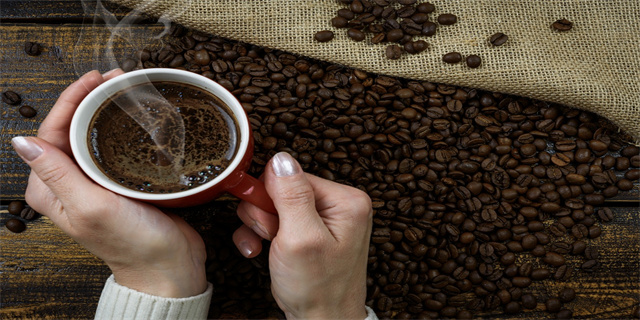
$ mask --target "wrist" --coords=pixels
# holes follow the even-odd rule
[[[184,270],[170,269],[153,270],[148,268],[139,270],[128,268],[111,268],[113,273],[115,282],[121,285],[137,291],[156,296],[168,298],[184,298],[198,295],[206,291],[207,287],[206,274],[203,266],[197,270],[191,269],[191,272],[185,272]]]
[[[314,310],[310,310],[306,312],[298,314],[288,313],[286,315],[287,320],[297,319],[356,319],[363,320],[368,317],[368,313],[363,303],[361,306],[349,308],[326,308]]]

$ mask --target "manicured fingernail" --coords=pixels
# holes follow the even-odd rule
[[[301,170],[299,165],[296,161],[292,156],[285,152],[281,152],[277,154],[272,158],[272,164],[273,170],[277,177],[282,177],[291,176],[300,173]]]
[[[14,137],[11,141],[13,147],[20,156],[27,161],[32,161],[42,154],[43,150],[40,146],[28,138],[17,136],[19,137]]]
[[[107,77],[113,73],[119,70],[120,70],[120,68],[116,68],[114,69],[109,71],[102,74],[103,77]]]
[[[238,244],[238,248],[243,256],[248,257],[250,257],[254,250],[251,247],[250,243],[246,241],[243,241]]]
[[[268,240],[272,240],[270,239],[272,238],[266,229],[262,224],[257,221],[254,221],[253,225],[251,227],[252,230],[261,237]]]

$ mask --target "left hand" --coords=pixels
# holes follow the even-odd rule
[[[32,169],[25,197],[32,208],[51,219],[59,228],[105,262],[113,272],[116,282],[124,286],[152,295],[177,298],[202,294],[207,288],[205,266],[206,253],[203,241],[197,232],[178,216],[166,214],[154,206],[117,195],[103,188],[87,178],[73,160],[69,140],[69,126],[76,108],[89,92],[105,81],[124,72],[118,69],[103,76],[97,70],[87,73],[65,90],[40,127],[37,137],[18,137],[11,140],[18,153]]]

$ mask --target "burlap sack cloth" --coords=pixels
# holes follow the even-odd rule
[[[301,55],[377,73],[500,92],[554,102],[595,112],[609,119],[640,142],[640,0],[430,0],[438,8],[431,15],[433,22],[439,13],[452,13],[458,16],[458,22],[451,26],[439,26],[437,34],[431,38],[415,37],[429,42],[429,50],[417,55],[405,55],[399,60],[387,60],[384,53],[385,44],[373,45],[369,41],[355,42],[348,38],[344,29],[334,29],[329,20],[345,5],[336,0],[112,0],[155,16],[165,16],[186,26],[240,41],[283,50]],[[464,55],[476,54],[483,58],[483,65],[477,69],[468,68],[464,63],[450,65],[442,62],[442,55],[453,51],[459,52]],[[574,22],[573,30],[566,32],[556,32],[549,25],[562,17]],[[497,31],[509,35],[509,41],[501,47],[491,47],[487,39]],[[335,39],[326,43],[317,43],[313,37],[316,31],[329,29],[335,32]]]

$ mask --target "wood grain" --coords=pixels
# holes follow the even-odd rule
[[[83,1],[79,0],[32,0],[28,1],[20,0],[2,0],[2,10],[0,10],[0,18],[4,23],[27,22],[52,23],[89,23],[96,22],[101,23],[101,14],[96,10],[97,0],[85,0],[83,5]],[[123,18],[131,10],[109,1],[100,1],[101,5],[118,19]]]
[[[49,219],[43,217],[28,223],[28,229],[20,234],[11,233],[4,227],[0,229],[0,243],[2,247],[2,262],[0,266],[0,288],[2,295],[1,319],[48,318],[55,319],[92,318],[104,281],[109,276],[109,270],[100,261],[70,239],[52,224]],[[611,223],[603,225],[603,235],[599,238],[588,243],[600,250],[601,267],[594,273],[577,272],[566,282],[545,281],[534,284],[530,289],[541,300],[554,295],[564,286],[574,288],[578,294],[576,300],[566,306],[574,310],[575,317],[590,319],[617,318],[629,318],[633,307],[640,302],[640,218],[640,208],[613,208],[616,217]],[[220,213],[219,209],[225,207],[221,201],[214,206],[200,206],[186,215],[187,220],[206,237],[205,242],[215,241],[220,236],[231,237],[231,231],[224,235],[207,233],[211,225],[227,219],[218,219],[217,214],[233,214],[232,212]],[[487,318],[508,318],[531,319],[549,318],[541,302],[536,310],[512,316],[497,313],[483,314]],[[582,259],[570,258],[568,264],[577,267],[582,263]],[[0,222],[11,216],[0,208]]]

